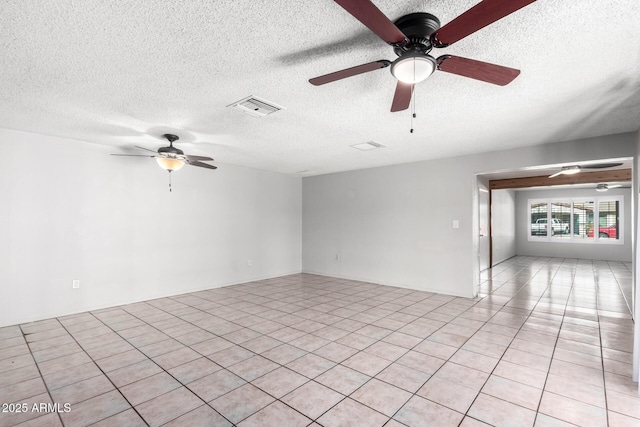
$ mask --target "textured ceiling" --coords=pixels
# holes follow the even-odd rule
[[[181,136],[186,153],[211,155],[221,164],[233,164],[293,174],[307,169],[311,175],[608,134],[634,131],[640,126],[640,0],[541,0],[445,49],[439,49],[433,56],[449,53],[521,69],[521,76],[504,88],[438,71],[416,87],[415,133],[410,134],[410,112],[389,113],[395,82],[388,68],[315,88],[306,81],[312,77],[375,60],[395,58],[392,49],[331,0],[294,1],[203,0],[199,1],[5,0],[0,18],[0,127],[117,146],[113,152],[140,145],[155,149],[163,144],[158,135],[171,131]],[[424,11],[434,14],[445,24],[475,4],[478,0],[373,0],[392,21],[410,12]],[[286,108],[269,116],[258,119],[225,106],[253,94]],[[365,153],[349,146],[372,140],[386,147]]]

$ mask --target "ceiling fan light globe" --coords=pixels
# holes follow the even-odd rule
[[[429,77],[436,70],[436,61],[431,56],[418,52],[410,52],[398,58],[391,66],[391,73],[396,79],[404,83],[413,84],[423,81]]]
[[[170,172],[180,170],[184,166],[185,162],[180,159],[168,157],[156,157],[157,162],[160,167]]]

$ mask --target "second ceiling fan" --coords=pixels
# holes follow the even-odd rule
[[[210,157],[190,155],[185,155],[183,151],[173,146],[173,143],[179,140],[179,136],[172,134],[165,134],[161,136],[169,141],[169,146],[165,147],[161,147],[156,151],[144,147],[136,146],[136,148],[155,153],[154,155],[132,154],[111,154],[117,156],[142,157],[149,157],[154,158],[160,167],[170,172],[176,171],[182,168],[185,164],[214,170],[218,167],[203,162],[215,160]]]
[[[549,176],[549,178],[554,178],[560,175],[571,175],[579,173],[584,170],[593,169],[603,169],[617,167],[624,164],[620,162],[612,162],[610,163],[603,163],[578,165],[574,165],[562,166],[561,170]]]
[[[369,0],[333,0],[391,46],[398,57],[395,61],[380,60],[346,69],[310,79],[310,83],[317,86],[390,66],[392,75],[398,80],[391,109],[392,112],[405,110],[409,107],[415,84],[424,80],[437,70],[503,86],[514,80],[520,74],[519,70],[471,59],[450,55],[445,55],[435,58],[428,54],[432,49],[447,47],[488,25],[536,1],[537,0],[484,0],[442,27],[437,17],[428,13],[412,13],[399,18],[394,24]]]

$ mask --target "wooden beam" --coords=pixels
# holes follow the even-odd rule
[[[552,186],[559,185],[582,184],[590,183],[594,184],[612,182],[622,182],[631,181],[631,169],[619,169],[615,170],[588,172],[582,172],[572,175],[562,175],[552,178],[545,176],[540,176],[492,180],[489,181],[489,188],[492,190]]]

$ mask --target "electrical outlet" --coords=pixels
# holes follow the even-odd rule
[[[74,289],[78,289],[80,286],[80,280],[76,279],[75,278],[72,282],[72,288]]]
[[[248,261],[248,266],[252,266],[252,261],[250,258]]]

